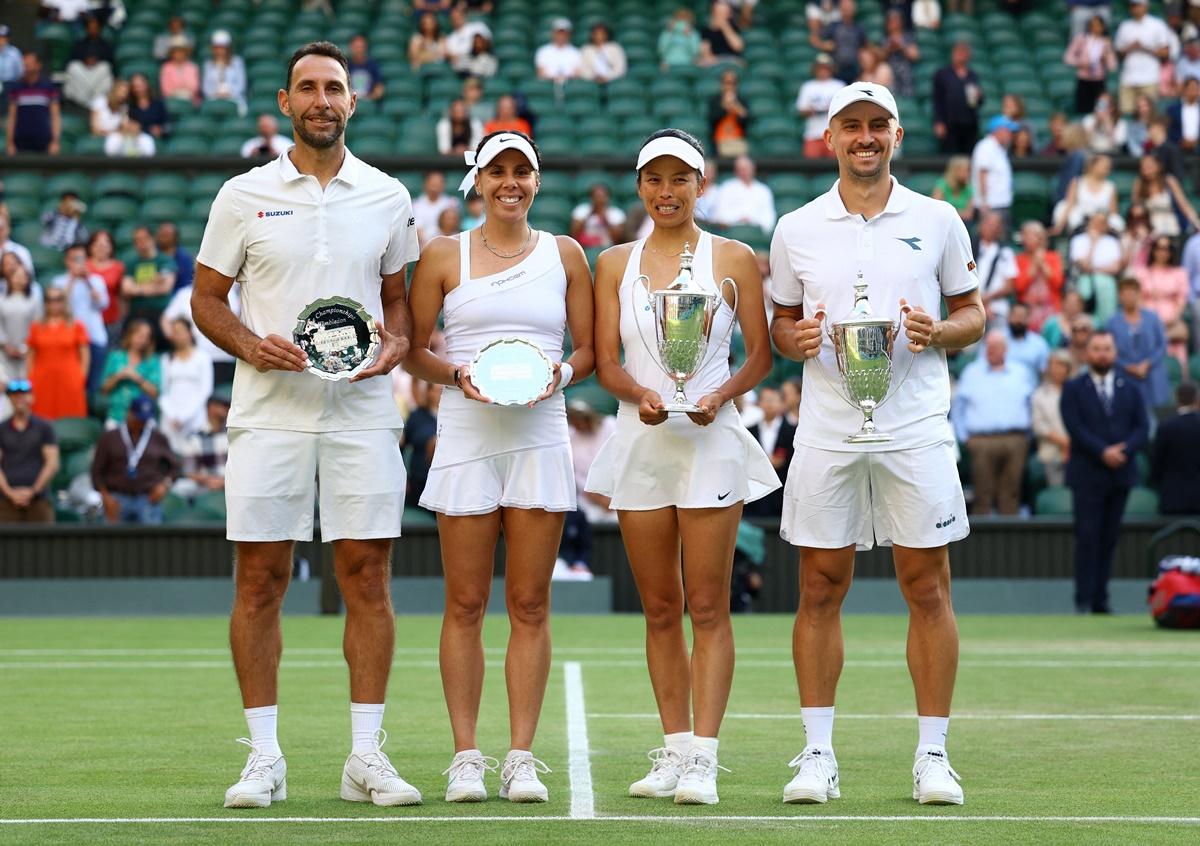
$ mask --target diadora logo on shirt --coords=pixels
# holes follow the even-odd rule
[[[948,527],[956,521],[956,517],[952,514],[951,516],[940,521],[936,524],[936,528],[940,529]]]
[[[921,251],[921,249],[918,245],[922,238],[914,236],[915,237],[903,238],[896,237],[896,239],[908,245],[915,251]]]
[[[525,275],[527,271],[520,271],[502,279],[497,280],[491,283],[491,287],[497,287],[519,278]]]
[[[261,219],[264,218],[279,217],[292,216],[295,211],[288,209],[290,210],[261,210],[257,212],[257,217]]]

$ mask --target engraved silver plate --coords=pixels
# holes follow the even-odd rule
[[[479,351],[468,367],[472,382],[481,393],[499,405],[526,405],[538,399],[552,384],[554,377],[553,363],[536,344],[520,338],[507,338],[490,342]]]
[[[300,312],[293,334],[294,341],[306,353],[309,363],[307,370],[323,379],[332,380],[348,379],[365,369],[372,363],[379,350],[379,337],[374,321],[361,303],[346,297],[335,296],[314,301]]]

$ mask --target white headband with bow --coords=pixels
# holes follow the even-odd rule
[[[500,153],[508,149],[514,149],[521,152],[534,170],[538,171],[537,156],[531,144],[521,136],[504,132],[489,139],[477,156],[474,150],[465,151],[464,156],[465,162],[470,168],[460,184],[459,189],[466,196],[473,186],[480,169],[485,167]]]

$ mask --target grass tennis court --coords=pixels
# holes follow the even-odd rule
[[[220,803],[246,757],[233,739],[246,733],[221,619],[0,619],[0,843],[337,843],[384,839],[413,843],[458,843],[481,838],[488,843],[790,843],[810,838],[826,843],[1186,843],[1200,839],[1200,647],[1193,632],[1156,632],[1147,618],[961,617],[963,649],[948,749],[967,791],[964,807],[921,807],[909,799],[916,728],[904,654],[902,617],[847,617],[847,651],[834,738],[841,766],[843,798],[821,806],[786,806],[780,800],[790,758],[804,746],[790,655],[790,617],[762,616],[737,618],[738,667],[721,743],[720,805],[701,807],[627,798],[626,785],[646,771],[645,751],[662,743],[635,616],[555,618],[555,658],[535,754],[551,766],[549,804],[517,806],[495,799],[498,779],[490,776],[488,803],[451,806],[440,799],[452,750],[436,661],[438,618],[401,617],[387,712],[388,752],[401,774],[425,793],[421,807],[385,809],[343,802],[336,795],[349,740],[346,674],[340,651],[340,619],[285,617],[285,653],[280,686],[280,739],[289,762],[288,800],[261,811],[228,811]],[[502,758],[508,743],[502,665],[507,623],[498,616],[487,622],[488,671],[479,739],[484,752]],[[12,824],[37,819],[96,821]]]

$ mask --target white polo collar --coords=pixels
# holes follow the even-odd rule
[[[839,191],[840,178],[833,185],[826,195],[824,206],[825,218],[832,220],[843,219],[849,217],[858,217],[858,215],[852,215],[845,207]],[[890,176],[892,189],[885,207],[881,214],[896,214],[907,210],[909,206],[908,190],[898,183],[894,176]]]
[[[352,187],[357,185],[361,169],[361,162],[346,148],[342,164],[338,172],[332,179],[341,181]],[[280,174],[284,182],[293,182],[309,175],[300,173],[290,158],[290,149],[279,156]]]

